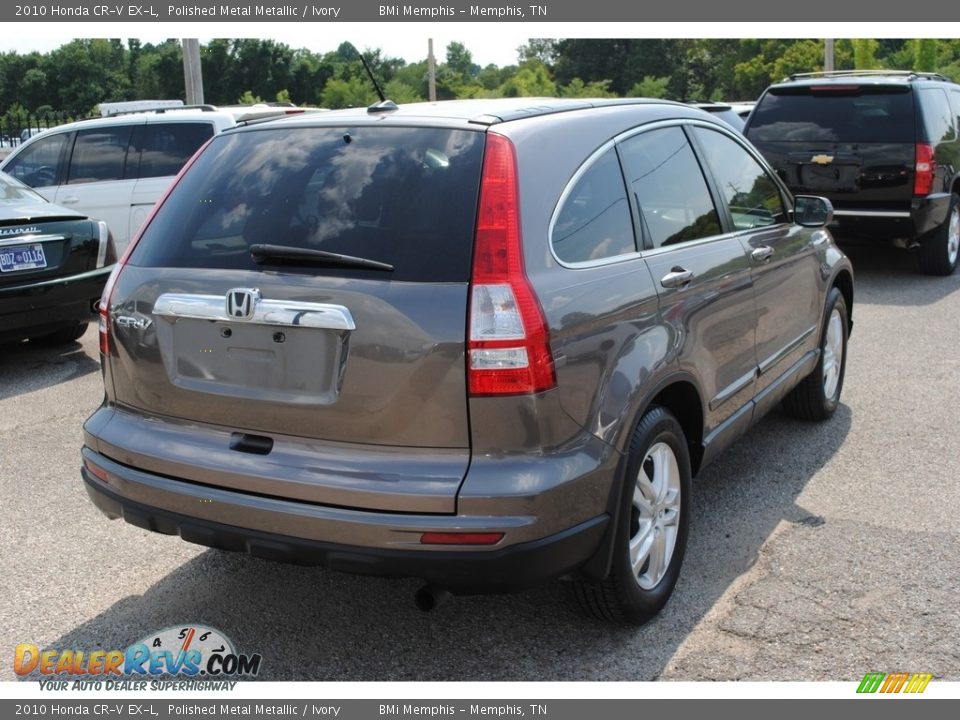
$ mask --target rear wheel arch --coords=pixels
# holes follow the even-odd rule
[[[664,387],[658,390],[656,394],[636,416],[637,423],[652,406],[661,406],[668,410],[677,420],[683,429],[690,455],[692,475],[696,476],[703,456],[703,438],[704,414],[702,398],[696,386],[690,379],[675,379]]]
[[[853,313],[854,289],[852,274],[845,270],[841,270],[834,278],[831,286],[837,288],[843,296],[846,303],[847,309],[848,331],[852,329],[853,321],[852,317]]]

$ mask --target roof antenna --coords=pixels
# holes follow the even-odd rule
[[[376,113],[393,111],[398,109],[397,105],[392,101],[387,99],[381,87],[377,81],[363,54],[351,43],[351,45],[359,57],[366,72],[381,102],[369,106],[367,109],[368,113]]]

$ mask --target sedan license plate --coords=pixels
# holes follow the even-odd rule
[[[11,272],[48,267],[42,244],[29,245],[0,248],[0,272]]]

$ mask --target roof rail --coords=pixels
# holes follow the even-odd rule
[[[949,82],[953,81],[948,77],[939,73],[926,72],[907,70],[894,70],[853,69],[847,70],[824,71],[803,73],[793,73],[783,80],[788,81],[809,78],[822,78],[860,76],[868,77],[873,76],[890,76],[903,77],[909,80],[920,79],[940,80]]]
[[[142,114],[147,113],[162,114],[170,112],[176,112],[184,110],[200,110],[204,112],[211,112],[218,111],[217,107],[209,104],[187,105],[182,104],[180,105],[165,107],[149,107],[128,109],[110,112],[107,116],[111,117]],[[95,115],[94,117],[85,119],[97,119]]]

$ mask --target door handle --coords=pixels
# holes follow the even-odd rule
[[[675,266],[665,275],[661,279],[661,285],[666,288],[683,288],[691,282],[694,276],[693,272],[678,266]]]
[[[79,197],[73,196],[65,197],[57,201],[63,204],[75,204],[80,201]]]
[[[774,248],[767,246],[760,246],[752,250],[751,255],[752,259],[758,262],[769,262],[774,252]]]

